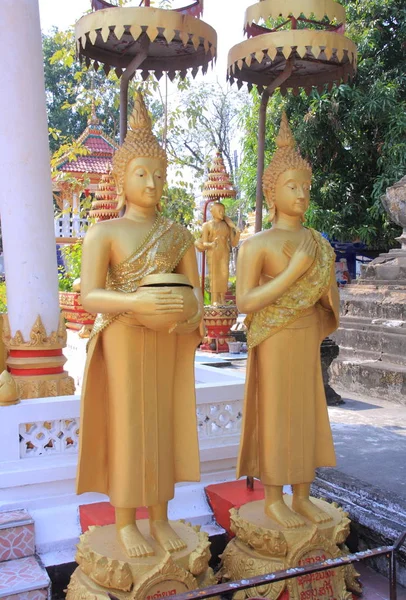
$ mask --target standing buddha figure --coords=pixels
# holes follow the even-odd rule
[[[215,202],[210,205],[210,211],[212,216],[211,220],[203,224],[202,233],[201,238],[195,242],[195,246],[199,251],[203,252],[207,251],[208,263],[210,279],[211,303],[214,305],[224,305],[228,286],[230,253],[232,248],[237,246],[240,238],[240,232],[229,217],[225,213],[225,206],[220,202]]]
[[[240,311],[247,314],[247,339],[249,350],[243,417],[243,427],[237,471],[237,476],[247,475],[259,478],[265,487],[265,513],[284,528],[302,527],[306,520],[319,524],[331,518],[310,500],[310,488],[317,466],[335,466],[335,456],[324,391],[320,360],[320,342],[338,327],[339,299],[334,269],[335,255],[330,244],[320,233],[303,225],[305,212],[308,208],[312,173],[310,165],[299,155],[285,113],[276,142],[277,150],[263,177],[263,190],[268,205],[272,227],[253,236],[244,242],[239,252],[237,267],[237,304]],[[292,509],[284,502],[283,487],[286,483],[293,487]]]
[[[159,205],[165,181],[167,164],[166,154],[152,133],[150,118],[141,95],[137,94],[126,140],[114,156],[113,171],[118,193],[118,210],[125,206],[124,217],[98,223],[89,228],[83,243],[81,286],[82,303],[87,311],[98,314],[90,338],[82,393],[79,461],[77,483],[77,493],[91,491],[107,494],[115,509],[117,536],[129,557],[152,556],[153,550],[136,525],[136,508],[148,506],[151,535],[164,550],[174,552],[187,546],[169,524],[167,514],[168,501],[174,496],[174,484],[179,481],[200,481],[194,382],[194,353],[200,339],[199,329],[203,307],[193,237],[183,226],[173,223],[160,214]],[[193,288],[196,311],[185,318],[184,296],[174,288],[146,287],[140,284],[146,276],[173,273],[184,275]],[[157,331],[142,325],[145,318],[152,320],[177,314],[179,318],[174,327]]]

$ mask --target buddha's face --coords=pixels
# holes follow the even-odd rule
[[[275,193],[275,203],[276,209],[279,214],[284,214],[292,217],[296,216],[300,217],[304,215],[309,205],[311,180],[309,171],[292,169],[284,172],[277,178]]]
[[[225,209],[223,205],[221,204],[212,204],[210,208],[211,215],[212,215],[214,219],[223,220],[225,215]]]
[[[157,158],[147,158],[134,158],[127,164],[124,176],[123,188],[127,203],[146,208],[152,207],[157,205],[161,198],[165,181],[165,168],[161,159]]]

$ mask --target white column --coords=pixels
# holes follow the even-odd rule
[[[6,277],[9,321],[12,335],[19,329],[27,341],[36,318],[39,314],[48,334],[58,329],[59,315],[57,268],[49,153],[43,62],[38,0],[0,0],[0,19],[2,35],[2,59],[4,64],[0,97],[0,206]]]

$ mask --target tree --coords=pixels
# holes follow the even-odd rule
[[[205,84],[198,82],[185,85],[176,101],[176,105],[170,109],[168,116],[168,131],[167,148],[170,161],[180,167],[190,167],[199,178],[203,177],[211,161],[216,150],[221,151],[225,159],[228,170],[233,179],[235,168],[232,149],[233,142],[238,136],[238,117],[245,100],[243,95],[229,89],[225,90],[219,83]]]
[[[167,188],[164,192],[162,200],[162,213],[168,218],[185,226],[189,226],[192,222],[194,218],[194,196],[183,187],[172,186]]]
[[[362,240],[371,247],[382,249],[394,244],[393,238],[399,232],[389,221],[381,205],[380,198],[387,188],[402,177],[406,170],[406,77],[404,69],[404,53],[406,41],[406,11],[402,0],[345,0],[348,23],[347,33],[358,45],[359,59],[357,76],[351,85],[346,84],[321,93],[313,90],[308,99],[303,91],[297,98],[289,94],[284,100],[278,92],[271,98],[268,114],[266,150],[266,164],[271,158],[282,108],[286,109],[302,154],[308,158],[313,167],[312,202],[307,221],[312,226],[341,241]],[[246,132],[241,174],[241,184],[253,207],[255,202],[256,168],[256,139],[259,99],[256,93],[243,117],[243,125]]]
[[[103,124],[103,130],[113,138],[117,136],[119,125],[119,82],[113,70],[106,76],[102,69],[95,73],[94,69],[89,70],[79,64],[75,57],[75,43],[73,30],[61,31],[55,28],[49,35],[43,35],[44,71],[47,102],[48,120],[50,131],[50,143],[51,151],[55,151],[59,145],[59,135],[64,141],[76,139],[84,130],[91,112],[93,102],[97,108],[97,113]]]

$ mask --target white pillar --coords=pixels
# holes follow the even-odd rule
[[[0,97],[0,205],[7,291],[8,321],[5,325],[4,334],[8,351],[7,366],[11,374],[14,389],[10,381],[0,389],[0,406],[15,401],[17,397],[28,398],[73,394],[74,382],[63,369],[65,358],[61,349],[66,345],[66,331],[64,323],[60,318],[56,252],[54,230],[53,207],[41,33],[38,0],[0,0],[0,19],[2,34],[4,68]]]
[[[12,335],[19,329],[27,341],[36,318],[40,316],[48,334],[58,329],[59,313],[57,269],[51,179],[42,48],[38,0],[0,0],[0,19],[2,34],[2,57],[5,67],[2,76],[0,100],[0,205],[6,277],[9,322]]]

